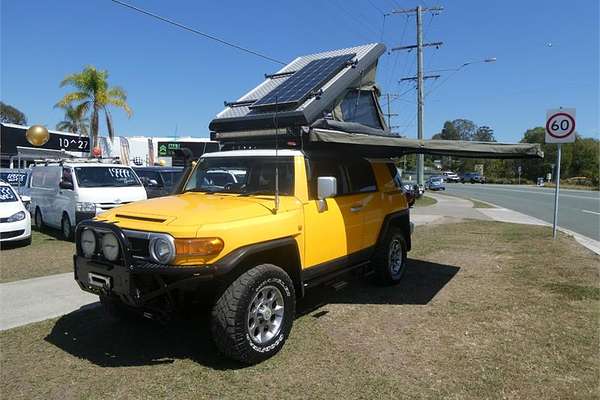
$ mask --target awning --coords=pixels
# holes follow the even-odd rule
[[[317,128],[309,128],[309,147],[333,148],[357,152],[366,156],[386,158],[402,156],[408,154],[423,154],[472,158],[511,159],[528,159],[543,158],[543,153],[539,144],[520,143],[514,144],[491,142],[458,141],[450,140],[424,140],[410,139],[393,136],[342,132],[343,131]]]

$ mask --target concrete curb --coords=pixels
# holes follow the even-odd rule
[[[0,331],[64,315],[98,301],[97,296],[82,291],[73,279],[73,273],[65,273],[0,284],[0,302],[1,306],[0,319]]]

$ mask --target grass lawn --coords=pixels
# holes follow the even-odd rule
[[[300,313],[284,349],[277,356],[257,366],[244,367],[220,357],[210,340],[204,311],[192,321],[176,321],[164,326],[151,322],[108,322],[99,308],[86,309],[55,319],[1,332],[0,391],[6,399],[199,398],[398,399],[584,399],[597,398],[600,369],[599,346],[600,291],[599,286],[600,259],[564,235],[552,242],[550,229],[482,221],[454,224],[422,226],[415,231],[408,269],[402,283],[394,287],[378,287],[364,279],[354,278],[343,290],[320,289],[309,292],[309,298],[300,304]]]
[[[74,243],[62,240],[59,237],[60,232],[47,229],[42,232],[37,231],[34,227],[32,231],[32,244],[28,246],[12,247],[13,246],[0,249],[0,283],[72,271],[73,265]]]
[[[415,201],[414,207],[425,207],[433,205],[437,203],[437,202],[438,201],[431,197],[424,195],[423,195]]]

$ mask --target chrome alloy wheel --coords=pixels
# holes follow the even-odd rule
[[[390,243],[389,247],[388,260],[389,265],[391,272],[393,276],[397,276],[401,271],[403,264],[403,251],[401,243],[398,239],[393,239]]]
[[[284,315],[284,302],[282,293],[277,287],[269,285],[261,288],[251,301],[248,310],[247,331],[252,341],[257,344],[262,345],[278,335],[282,326]]]

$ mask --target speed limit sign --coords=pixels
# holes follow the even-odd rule
[[[547,110],[547,114],[545,130],[546,133],[545,138],[545,143],[571,143],[575,141],[575,130],[576,126],[575,117],[575,108],[562,108],[560,109]]]

